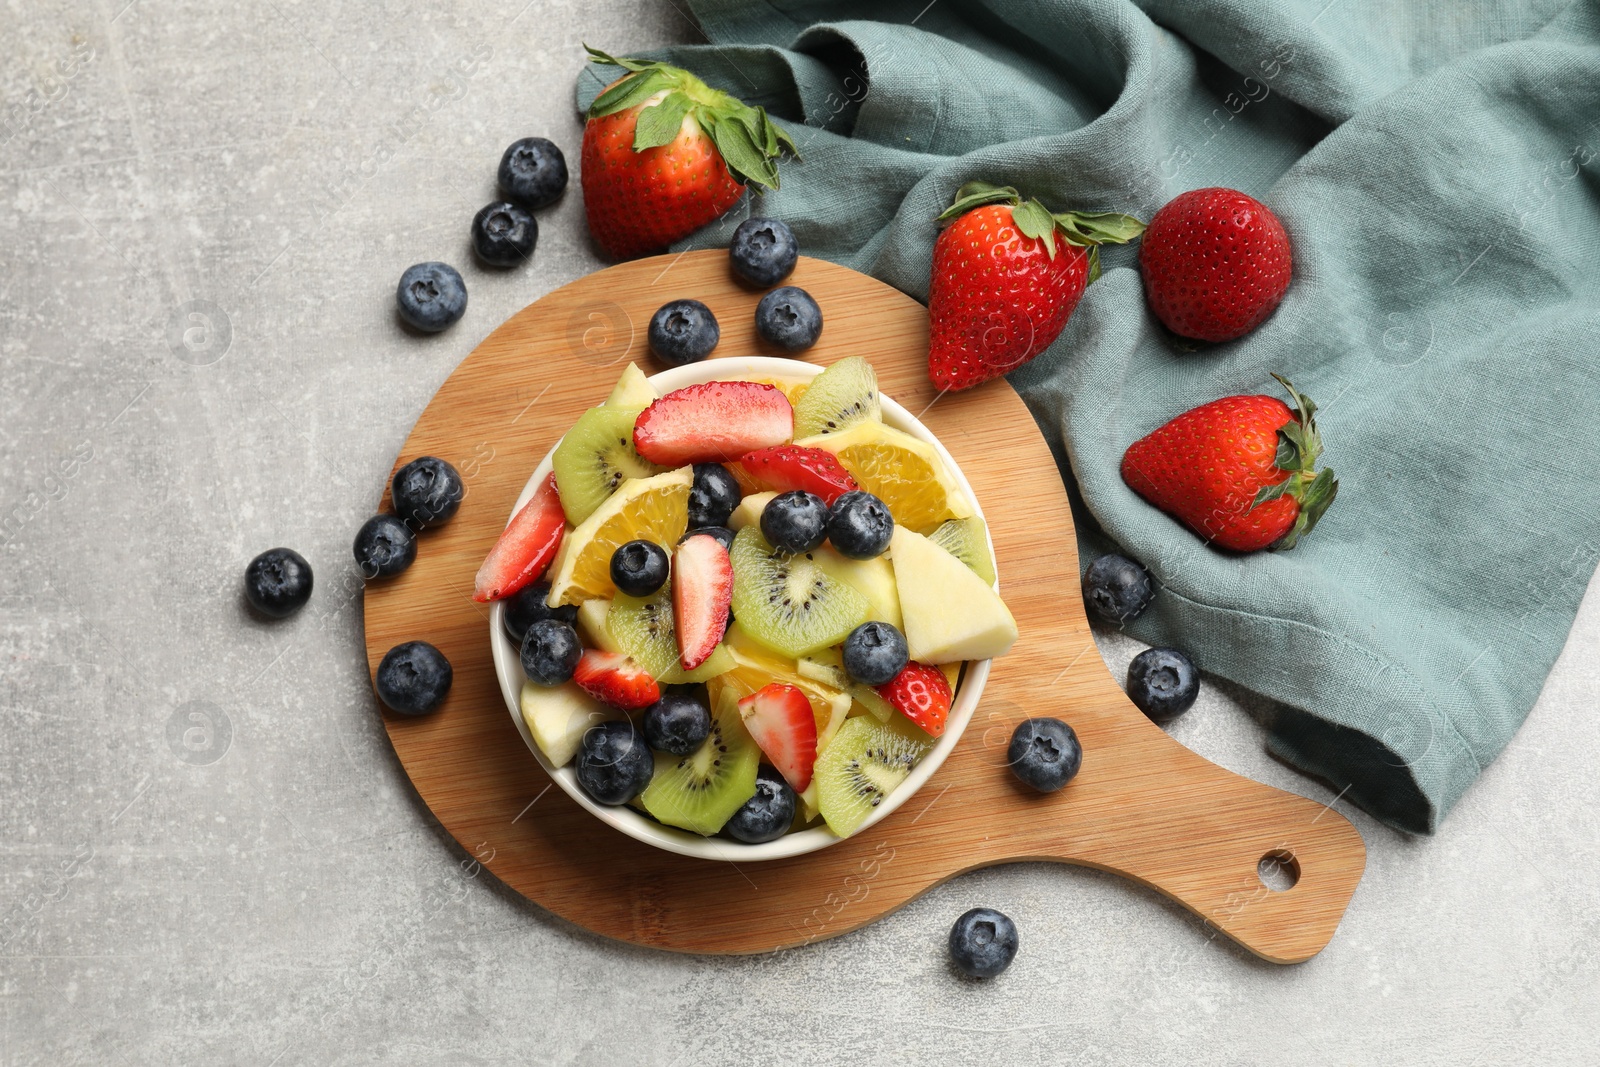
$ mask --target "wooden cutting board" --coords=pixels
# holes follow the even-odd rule
[[[1017,860],[1052,860],[1114,871],[1168,895],[1256,954],[1281,964],[1306,960],[1329,942],[1362,874],[1366,850],[1354,826],[1326,806],[1223,770],[1174,741],[1130,703],[1096,651],[1082,604],[1073,526],[1061,476],[1028,410],[1004,380],[940,397],[926,379],[927,313],[919,303],[873,279],[824,261],[802,258],[791,281],[816,297],[826,318],[822,339],[805,357],[822,365],[855,353],[876,367],[883,390],[921,418],[960,463],[990,521],[1003,595],[1019,623],[1021,639],[995,667],[971,725],[942,768],[891,817],[855,838],[791,860],[737,864],[679,857],[635,841],[598,822],[553,784],[525,746],[509,715],[491,664],[487,608],[470,600],[474,576],[537,462],[585,408],[601,403],[628,360],[658,371],[645,341],[649,318],[667,300],[692,296],[713,308],[723,332],[717,355],[781,354],[756,338],[752,317],[759,295],[734,282],[724,252],[706,251],[637,261],[600,271],[549,294],[502,324],[453,372],[418,421],[395,466],[422,455],[442,456],[462,471],[466,501],[451,524],[422,534],[417,562],[399,578],[367,585],[364,616],[370,670],[395,643],[421,638],[439,647],[454,665],[454,686],[442,710],[422,719],[384,716],[394,748],[422,799],[467,852],[530,901],[598,934],[656,948],[697,953],[755,953],[831,938],[873,921],[964,870]],[[1058,716],[1073,725],[1085,748],[1083,770],[1064,790],[1044,797],[1019,784],[1004,765],[1012,725],[1033,714]],[[1267,856],[1299,879],[1290,889],[1274,892],[1257,874]]]

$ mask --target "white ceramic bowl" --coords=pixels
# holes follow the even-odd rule
[[[489,625],[495,670],[512,719],[532,754],[561,788],[600,820],[635,839],[675,853],[707,859],[744,862],[791,857],[820,849],[842,840],[823,826],[793,832],[765,844],[746,844],[723,838],[707,838],[659,823],[628,806],[597,805],[578,784],[573,766],[554,768],[533,739],[520,713],[519,695],[524,678],[518,649],[502,628],[503,603],[493,604]],[[990,673],[990,660],[969,663],[954,701],[945,733],[904,782],[863,823],[855,833],[860,836],[903,804],[937,771],[967,728]],[[816,365],[778,357],[718,358],[664,371],[649,378],[658,395],[687,386],[711,381],[756,378],[810,379],[824,369]],[[933,446],[978,515],[983,512],[958,465],[929,430],[895,401],[884,395],[882,403],[884,422]],[[530,478],[511,513],[515,514],[547,479],[552,467],[553,444]]]

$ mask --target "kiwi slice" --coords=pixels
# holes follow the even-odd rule
[[[721,645],[708,658],[692,671],[683,669],[675,629],[670,584],[648,597],[638,598],[620,594],[611,603],[605,625],[620,650],[632,658],[659,683],[665,685],[703,682],[734,667],[734,662],[726,647]]]
[[[758,643],[793,660],[843,641],[846,636],[869,617],[870,605],[863,593],[823,571],[810,552],[792,555],[778,551],[765,540],[756,526],[746,526],[737,533],[730,555],[734,574],[732,609],[743,631]]]
[[[986,584],[993,585],[996,577],[984,522],[981,518],[975,517],[947,520],[927,536],[935,544],[943,548],[962,562],[983,579]]]
[[[931,740],[911,723],[898,719],[882,724],[869,715],[848,719],[815,763],[814,779],[818,787],[818,807],[829,828],[841,837],[849,837],[904,780],[932,746]]]
[[[560,500],[568,522],[575,526],[581,524],[627,479],[648,478],[667,469],[648,462],[638,455],[633,445],[633,426],[642,409],[602,406],[586,411],[565,435],[555,450],[552,460]]]
[[[726,687],[720,693],[710,735],[698,750],[683,758],[656,752],[654,774],[640,799],[645,809],[660,822],[707,836],[717,833],[755,792],[760,753],[741,723],[736,694]]]
[[[875,371],[862,357],[854,356],[837,361],[813,379],[794,407],[794,440],[837,432],[864,421],[881,421],[881,401]]]

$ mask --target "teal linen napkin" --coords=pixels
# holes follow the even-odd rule
[[[1243,340],[1188,352],[1165,337],[1145,308],[1134,247],[1107,249],[1104,270],[1053,347],[1011,377],[1067,470],[1085,559],[1116,546],[1148,565],[1161,587],[1154,608],[1128,628],[1138,639],[1185,648],[1202,668],[1271,698],[1270,749],[1393,826],[1429,833],[1524,720],[1561,648],[1600,551],[1600,510],[1591,491],[1600,445],[1600,15],[1594,3],[1233,0],[1133,4],[1116,0],[918,1],[876,4],[691,2],[710,44],[653,52],[768,110],[791,128],[805,159],[784,165],[782,190],[748,201],[685,247],[715,247],[751,211],[788,220],[806,252],[858,268],[925,300],[936,216],[965,179],[1013,184],[1058,209],[1127,210],[1146,218],[1181,190],[1223,184],[1259,196],[1280,215],[1294,241],[1295,279],[1276,315]],[[1213,550],[1128,490],[1117,471],[1128,444],[1192,405],[1227,394],[1276,391],[1275,370],[1318,401],[1327,459],[1343,483],[1337,504],[1296,551],[1238,556]],[[616,71],[590,68],[579,77],[581,107]]]

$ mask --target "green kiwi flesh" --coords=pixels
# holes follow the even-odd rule
[[[661,685],[668,685],[704,682],[735,667],[735,662],[725,646],[719,645],[713,654],[692,671],[683,669],[676,635],[670,586],[663,586],[661,590],[647,597],[637,598],[619,594],[612,602],[606,617],[606,626],[620,650],[632,658]]]
[[[869,715],[848,719],[815,763],[814,779],[818,785],[818,807],[829,828],[840,837],[849,837],[908,776],[932,746],[931,739],[900,717],[884,724]]]
[[[754,525],[739,530],[730,553],[734,574],[732,611],[752,639],[791,660],[842,642],[851,631],[867,619],[871,608],[866,597],[850,585],[829,575],[809,553],[791,555],[773,549]]]
[[[813,379],[795,406],[794,439],[839,432],[863,421],[881,421],[881,404],[876,375],[870,364],[860,357],[852,355],[834,363]]]
[[[662,823],[707,836],[717,833],[755,792],[760,752],[742,725],[735,692],[725,687],[721,693],[710,734],[700,748],[684,758],[656,752],[654,775],[640,798],[644,809]]]
[[[560,441],[552,457],[552,465],[562,506],[568,522],[576,526],[589,517],[625,480],[650,477],[667,469],[648,462],[638,455],[632,442],[633,426],[641,409],[603,406],[586,411]]]

